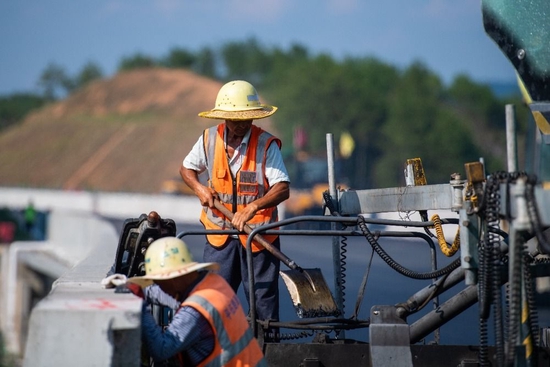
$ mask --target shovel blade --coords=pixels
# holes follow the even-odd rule
[[[303,318],[308,318],[334,316],[340,315],[341,313],[323,276],[320,269],[316,268],[315,269],[287,270],[279,272],[289,292],[298,317]]]

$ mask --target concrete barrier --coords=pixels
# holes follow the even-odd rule
[[[123,219],[137,217],[142,213],[148,213],[153,210],[158,212],[163,218],[170,218],[177,222],[192,223],[197,223],[202,208],[197,198],[193,196],[181,196],[162,194],[146,195],[148,194],[74,191],[17,188],[1,187],[0,192],[0,206],[24,209],[31,200],[38,211],[68,211],[92,213],[102,216]]]
[[[49,232],[60,253],[72,261],[77,260],[78,255],[86,254],[85,258],[55,282],[49,295],[38,303],[31,315],[23,365],[29,367],[44,366],[139,366],[140,354],[140,332],[141,300],[130,294],[115,294],[112,289],[103,289],[100,284],[113,262],[118,242],[118,235],[113,225],[93,214],[54,211],[50,219]]]
[[[54,284],[50,293],[34,307],[31,314],[23,362],[23,366],[138,366],[140,357],[140,329],[141,301],[131,294],[116,294],[111,290],[102,289],[100,283],[113,263],[118,242],[118,234],[114,226],[101,217],[120,219],[135,218],[142,214],[155,210],[164,218],[169,218],[179,223],[198,223],[201,207],[197,198],[190,196],[152,195],[14,188],[0,188],[0,207],[23,209],[31,200],[38,211],[49,212],[45,241],[40,243],[34,242],[32,246],[27,242],[15,243],[10,246],[13,250],[2,262],[13,262],[8,267],[13,281],[8,288],[17,288],[19,279],[15,270],[22,262],[21,251],[29,252],[29,259],[40,253],[48,253],[67,265],[70,270],[62,275]],[[10,352],[20,354],[22,333],[11,330],[6,333],[9,337]],[[8,310],[17,310],[17,301],[13,292],[2,291],[8,303]],[[50,277],[60,271],[50,269]],[[10,317],[21,317],[13,312]]]

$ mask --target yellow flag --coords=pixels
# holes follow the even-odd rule
[[[353,152],[355,145],[354,141],[350,133],[349,132],[345,132],[341,134],[339,145],[340,151],[341,156],[346,159],[350,157]]]

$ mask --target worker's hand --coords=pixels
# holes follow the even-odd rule
[[[195,191],[195,192],[199,199],[202,206],[206,206],[210,208],[214,208],[214,199],[218,197],[216,192],[212,189],[206,186],[202,185],[200,185]]]
[[[122,274],[118,274],[114,273],[116,274],[112,274],[101,280],[101,285],[105,288],[114,288],[118,286],[126,283],[127,279],[128,278],[124,275]]]
[[[238,230],[242,232],[244,231],[244,228],[247,222],[254,217],[257,211],[257,206],[253,203],[251,203],[243,209],[235,213],[232,222],[233,227]]]

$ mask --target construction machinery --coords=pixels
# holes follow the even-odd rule
[[[327,134],[328,177],[329,189],[323,196],[327,212],[325,216],[300,216],[255,229],[249,235],[249,239],[260,233],[287,235],[324,235],[332,237],[335,274],[335,298],[341,312],[338,316],[300,319],[295,321],[256,320],[254,309],[254,290],[250,290],[251,324],[264,348],[269,366],[550,366],[549,325],[538,325],[537,307],[548,307],[535,286],[548,281],[550,274],[550,193],[535,173],[546,175],[543,170],[527,173],[518,171],[514,118],[507,112],[508,171],[486,172],[483,162],[464,162],[465,177],[450,171],[448,184],[427,185],[420,159],[407,160],[405,171],[407,186],[367,190],[336,190],[332,136]],[[482,7],[485,30],[514,66],[524,90],[537,127],[538,151],[547,150],[550,143],[550,53],[548,49],[550,38],[550,26],[547,21],[550,5],[546,0],[524,1],[482,0]],[[431,279],[432,283],[402,302],[390,305],[373,305],[368,319],[362,320],[346,314],[341,291],[342,280],[346,275],[340,265],[341,239],[360,235],[386,263],[403,276],[418,279]],[[444,268],[433,267],[430,272],[418,272],[407,268],[395,261],[378,242],[382,236],[403,236],[403,232],[437,244],[446,256],[457,256]],[[479,342],[476,346],[440,345],[437,339],[430,346],[424,343],[425,338],[475,304],[479,309],[479,332]],[[284,343],[285,335],[278,335],[279,343],[264,342],[264,331],[272,327],[311,331],[313,338],[310,342]],[[330,222],[331,230],[284,230],[285,226],[304,221]],[[377,219],[368,215],[390,212],[418,212],[421,220]],[[443,294],[451,293],[448,299],[412,323],[408,319]],[[345,330],[368,328],[368,343],[345,339]],[[404,231],[388,233],[371,230],[372,225],[404,226]],[[442,226],[455,224],[459,230],[450,244],[444,236]],[[456,214],[448,218],[428,217],[428,211],[446,210]],[[453,289],[458,283],[466,286],[453,294]],[[548,171],[550,161],[538,166]],[[494,340],[489,344],[489,326]],[[246,249],[251,256],[250,240]],[[358,301],[366,295],[360,291]]]
[[[405,163],[406,186],[364,190],[337,190],[332,135],[327,133],[328,190],[322,193],[325,215],[298,216],[253,229],[248,235],[247,254],[251,256],[251,242],[256,235],[273,234],[297,236],[324,236],[331,238],[334,275],[334,300],[339,312],[323,315],[298,314],[291,319],[261,320],[256,318],[254,287],[250,287],[250,324],[263,349],[269,366],[323,367],[342,366],[550,366],[550,328],[546,320],[539,320],[537,309],[548,307],[548,294],[541,291],[550,276],[550,191],[541,178],[548,180],[549,161],[543,161],[544,153],[537,156],[543,160],[531,173],[518,171],[513,118],[507,119],[508,171],[487,172],[482,161],[464,163],[464,175],[449,171],[449,183],[428,184],[419,158],[412,158]],[[537,127],[536,152],[548,151],[550,144],[550,50],[548,46],[550,39],[550,2],[546,0],[482,0],[483,21],[487,32],[516,69]],[[357,307],[366,296],[365,289],[370,267],[367,263],[357,298],[355,312],[346,312],[343,287],[347,275],[342,263],[346,239],[359,236],[389,266],[403,277],[430,281],[429,285],[412,292],[410,297],[394,304],[377,304],[372,306],[367,319],[358,318]],[[115,261],[115,268],[131,276],[142,271],[139,265],[144,248],[156,237],[176,233],[172,221],[146,221],[146,217],[126,222]],[[384,249],[382,238],[418,238],[452,259],[440,269],[432,256],[431,271],[422,272],[403,266]],[[123,358],[139,347],[135,333],[136,318],[128,312],[140,308],[127,305],[123,322],[110,315],[107,334],[114,347],[111,365],[135,365]],[[468,345],[446,345],[439,342],[437,331],[449,325],[453,319],[477,304],[477,323],[468,326],[479,329],[479,340]],[[102,307],[112,313],[123,308],[110,293],[108,302],[97,305],[87,300],[71,307],[86,311],[91,307]],[[301,222],[329,223],[331,229],[284,229]],[[396,212],[419,214],[419,220],[404,218],[383,219],[374,215]],[[28,360],[42,360],[38,343],[27,347]],[[360,330],[367,340],[346,339],[346,332]],[[179,231],[177,236],[184,239],[207,231]],[[445,226],[459,228],[456,234],[446,238]],[[292,330],[288,334],[268,335],[271,329]],[[380,226],[387,228],[403,227],[400,231],[378,230]],[[446,216],[428,214],[440,211],[451,213]],[[426,342],[428,334],[436,335],[433,342]],[[249,279],[253,284],[253,275],[250,266]],[[433,310],[426,311],[427,304],[433,304]],[[300,287],[310,287],[310,282],[304,282]],[[445,296],[445,302],[439,302],[439,296]]]

